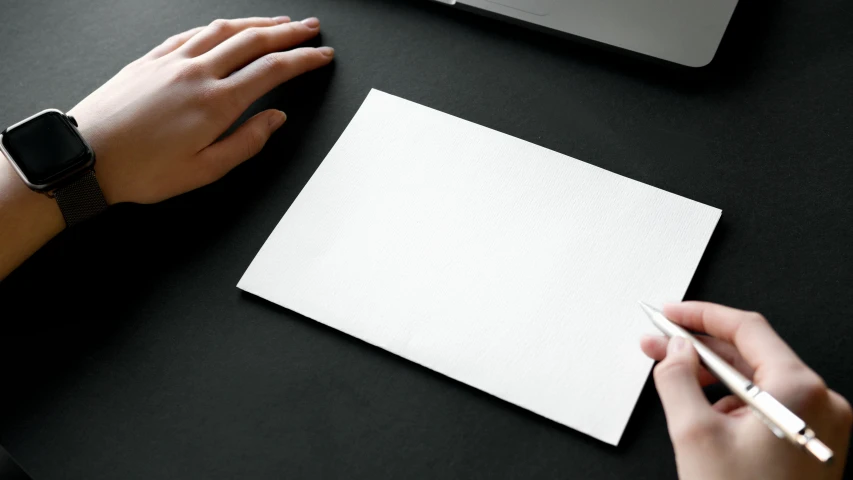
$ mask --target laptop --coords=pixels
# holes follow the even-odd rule
[[[713,59],[730,19],[737,4],[737,0],[433,0],[438,2],[491,15],[495,15],[557,33],[562,33],[690,67],[703,67]]]

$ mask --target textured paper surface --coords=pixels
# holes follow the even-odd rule
[[[639,336],[655,331],[636,302],[641,299],[652,304],[681,300],[720,215],[720,210],[654,188],[535,145],[373,89],[344,133],[270,236],[238,284],[239,288],[615,446],[619,440],[653,363],[639,351]]]

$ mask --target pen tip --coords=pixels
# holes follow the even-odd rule
[[[658,310],[653,307],[642,301],[638,301],[639,304],[646,314],[650,316],[650,317],[654,314],[659,312]]]

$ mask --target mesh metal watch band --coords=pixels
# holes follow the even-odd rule
[[[97,180],[94,171],[90,170],[70,184],[56,190],[54,195],[68,227],[75,225],[100,213],[107,209],[107,204]]]

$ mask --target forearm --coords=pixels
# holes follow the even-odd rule
[[[18,176],[6,158],[0,153],[0,281],[4,278],[47,242],[65,228],[65,222],[55,201],[45,195],[31,191]]]
[[[330,63],[335,55],[332,48],[293,48],[317,36],[320,28],[319,19],[309,18],[301,22],[291,22],[288,16],[271,18],[257,17],[215,21],[208,27],[195,28],[172,37],[123,69],[104,85],[82,101],[69,112],[79,123],[81,135],[97,154],[97,179],[107,203],[155,203],[211,183],[242,162],[258,153],[272,134],[286,121],[285,113],[272,109],[256,114],[228,136],[222,136],[252,103],[282,82]],[[10,163],[0,153],[0,281],[64,228],[66,224],[56,201],[44,195],[32,192],[18,176]],[[44,132],[43,142],[52,142],[51,132]],[[48,155],[50,160],[63,160],[57,155]]]

